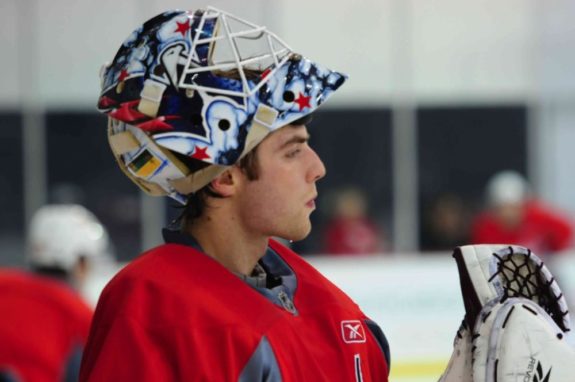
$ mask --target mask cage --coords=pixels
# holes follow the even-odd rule
[[[179,82],[179,88],[207,91],[216,94],[248,98],[260,89],[267,81],[289,58],[293,51],[278,37],[263,26],[259,26],[225,12],[209,6],[204,13],[195,32],[196,36],[193,41],[184,71]],[[241,90],[232,90],[223,83],[215,82],[206,87],[194,82],[198,75],[207,72],[237,72],[238,79],[241,83]],[[208,64],[200,62],[198,50],[205,49],[205,44],[209,44]],[[214,21],[216,25],[213,33],[206,32],[204,28],[214,24]],[[255,77],[249,73],[254,71],[262,74]]]

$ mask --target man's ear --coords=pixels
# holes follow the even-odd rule
[[[237,174],[234,173],[234,166],[233,168],[228,169],[212,180],[210,184],[213,190],[224,197],[228,197],[234,194],[237,183]]]

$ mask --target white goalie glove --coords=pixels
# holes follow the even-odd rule
[[[453,255],[457,263],[466,314],[454,341],[454,350],[446,370],[439,382],[564,382],[575,381],[575,343],[571,333],[571,323],[565,299],[557,283],[543,262],[528,249],[517,246],[489,245],[475,245],[456,248]]]

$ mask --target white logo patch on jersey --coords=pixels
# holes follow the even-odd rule
[[[366,342],[366,337],[362,322],[358,320],[343,320],[341,324],[342,337],[345,343],[362,343]]]

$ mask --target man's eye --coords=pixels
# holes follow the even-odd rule
[[[291,158],[295,157],[300,151],[301,153],[301,149],[297,148],[299,149],[290,150],[292,151],[287,152],[286,157]]]

